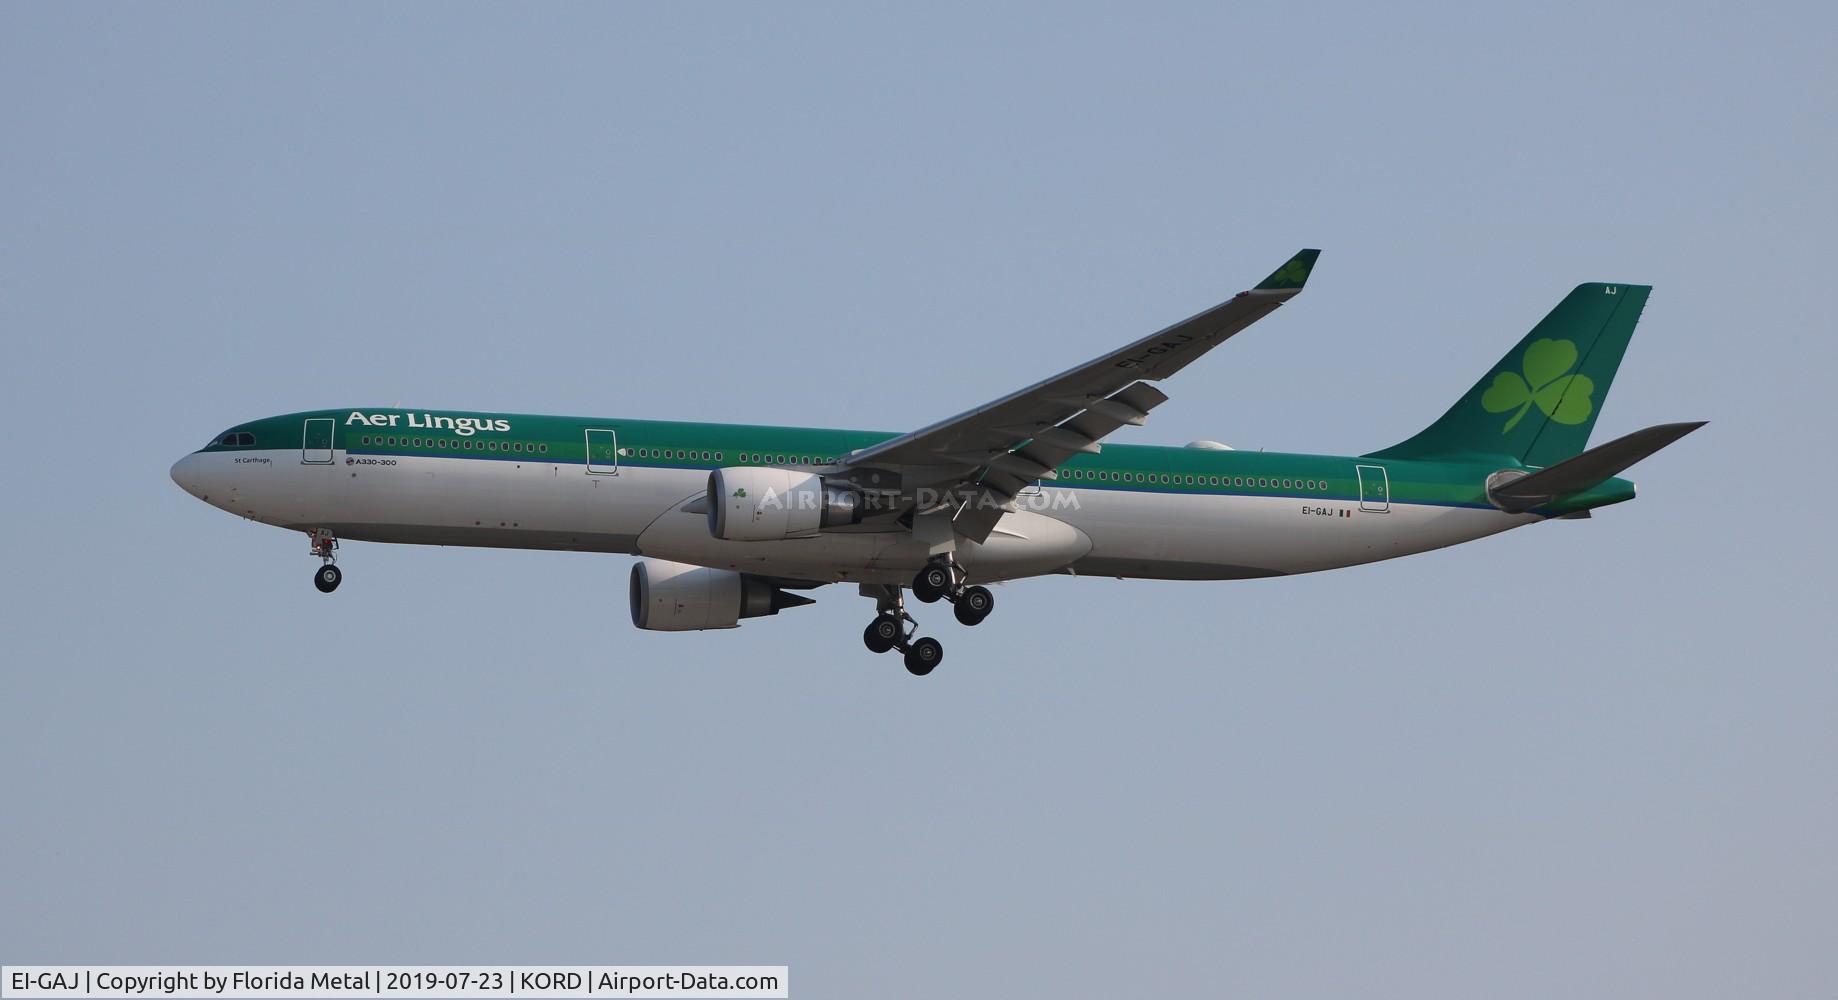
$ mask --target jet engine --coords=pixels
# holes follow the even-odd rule
[[[859,523],[863,515],[863,494],[848,484],[829,481],[815,473],[773,467],[733,467],[714,470],[709,476],[707,492],[708,525],[712,536],[722,540],[765,541],[815,536],[821,529]]]
[[[781,609],[815,603],[810,598],[788,592],[764,579],[740,573],[654,559],[644,558],[633,566],[628,590],[633,624],[640,629],[660,631],[686,631],[737,627],[739,619],[777,614]]]

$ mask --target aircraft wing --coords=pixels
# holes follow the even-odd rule
[[[1170,376],[1301,292],[1318,255],[1317,249],[1303,249],[1254,288],[1150,336],[972,410],[845,456],[839,467],[899,470],[906,481],[938,487],[968,487],[973,498],[959,507],[952,521],[957,533],[982,543],[1019,490],[1039,480],[1056,478],[1055,468],[1073,454],[1099,452],[1099,441],[1121,426],[1143,424],[1148,412],[1169,397],[1148,383]]]

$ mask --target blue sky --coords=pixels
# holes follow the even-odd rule
[[[1184,6],[12,6],[0,10],[2,411],[16,448],[0,507],[11,527],[0,676],[0,960],[22,963],[788,963],[796,996],[1103,996],[1149,992],[1307,997],[1828,995],[1838,969],[1837,688],[1830,649],[1829,301],[1834,155],[1830,6]],[[298,408],[393,405],[909,429],[976,404],[1188,315],[1250,285],[1302,245],[1325,249],[1306,296],[1163,386],[1173,399],[1120,441],[1358,453],[1400,440],[1435,417],[1578,281],[1656,286],[1596,435],[1697,418],[1712,425],[1635,470],[1635,503],[1412,559],[1287,580],[1202,584],[1053,579],[1002,586],[999,614],[971,633],[931,612],[950,657],[924,682],[859,647],[870,605],[848,592],[729,633],[654,636],[629,627],[623,557],[347,545],[335,597],[313,592],[304,540],[202,506],[167,481],[169,463],[230,423]]]

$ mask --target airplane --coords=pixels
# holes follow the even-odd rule
[[[905,598],[950,603],[961,625],[979,625],[995,608],[989,584],[1049,574],[1190,581],[1258,578],[1321,571],[1427,551],[1546,521],[1578,518],[1635,496],[1635,485],[1617,474],[1704,424],[1662,423],[1589,449],[1585,446],[1649,294],[1650,285],[1580,284],[1435,422],[1401,443],[1353,457],[1247,451],[1204,440],[1179,448],[1106,443],[1115,431],[1140,424],[1167,396],[1155,386],[1302,292],[1320,251],[1303,249],[1255,287],[1152,335],[983,405],[908,433],[373,407],[292,413],[236,424],[172,466],[171,478],[191,495],[235,515],[309,535],[317,590],[330,594],[343,579],[335,557],[340,540],[635,554],[628,587],[632,624],[656,632],[719,629],[814,602],[803,593],[828,584],[853,584],[877,605],[862,641],[874,653],[898,650],[912,675],[927,676],[944,657],[940,641],[919,635]]]

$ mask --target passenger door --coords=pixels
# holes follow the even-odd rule
[[[336,422],[335,418],[306,418],[304,424],[301,463],[306,464],[331,464],[333,460],[333,450]]]
[[[1372,465],[1357,465],[1356,469],[1360,488],[1360,510],[1368,512],[1389,512],[1389,492],[1388,475],[1384,467]]]
[[[601,428],[587,428],[585,432],[586,458],[586,472],[591,475],[618,475],[618,447],[616,430]]]

